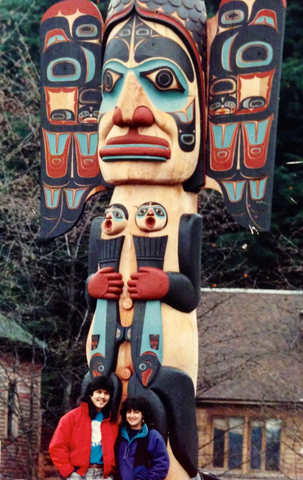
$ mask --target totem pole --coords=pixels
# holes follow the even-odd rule
[[[204,0],[112,0],[104,29],[98,8],[87,0],[66,0],[51,7],[42,19],[41,33],[42,67],[42,237],[49,238],[60,235],[72,227],[80,215],[86,199],[100,189],[114,188],[113,196],[104,218],[96,218],[91,226],[87,288],[87,301],[94,314],[87,341],[88,377],[113,374],[117,385],[122,384],[122,396],[137,395],[146,397],[151,403],[155,416],[156,427],[167,441],[171,462],[168,478],[186,480],[197,476],[197,434],[195,416],[195,391],[198,361],[198,341],[195,310],[200,299],[201,219],[197,212],[197,193],[201,187],[215,188],[223,194],[230,212],[241,225],[260,230],[269,229],[278,95],[285,0],[222,0],[218,13],[207,25]]]

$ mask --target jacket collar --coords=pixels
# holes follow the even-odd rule
[[[128,428],[125,426],[124,425],[121,429],[121,434],[130,444],[133,440],[145,437],[148,435],[148,428],[146,424],[144,424],[142,428],[142,430],[139,430],[137,435],[136,435],[130,440],[128,433]]]

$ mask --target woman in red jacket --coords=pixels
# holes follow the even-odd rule
[[[87,386],[84,394],[81,398],[81,405],[62,417],[52,438],[49,449],[51,458],[63,477],[73,480],[83,479],[88,480],[101,480],[112,476],[115,465],[114,446],[118,433],[118,426],[113,414],[110,400],[113,393],[113,385],[110,379],[105,377],[95,377]]]

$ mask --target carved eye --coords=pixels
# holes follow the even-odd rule
[[[210,104],[210,109],[216,109],[221,107],[221,103],[219,102],[217,102],[215,103],[211,105]]]
[[[162,209],[160,208],[155,208],[155,214],[156,212],[157,216],[160,216],[164,217],[165,214],[164,213]]]
[[[113,215],[115,218],[119,218],[119,219],[123,218],[122,214],[117,210],[115,210],[113,211]]]
[[[224,105],[229,108],[233,108],[235,107],[235,103],[231,101],[226,101]]]
[[[88,111],[84,111],[79,114],[79,118],[84,118],[89,116],[89,112]]]
[[[112,92],[117,82],[122,76],[122,75],[117,72],[114,71],[109,69],[106,69],[103,76],[103,89],[104,91],[109,93]]]
[[[179,81],[174,71],[168,67],[164,67],[145,72],[141,72],[140,75],[141,77],[145,78],[153,84],[155,88],[161,91],[177,91],[183,93],[185,89],[183,87]]]
[[[143,208],[139,209],[139,210],[137,214],[139,216],[144,216],[147,212],[148,209],[146,208]]]

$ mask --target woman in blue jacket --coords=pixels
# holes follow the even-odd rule
[[[168,473],[169,467],[169,458],[164,440],[158,431],[154,429],[150,429],[151,415],[151,411],[149,403],[142,397],[127,398],[123,404],[121,411],[122,421],[120,433],[115,446],[116,466],[117,473],[116,478],[119,480],[164,480]]]

